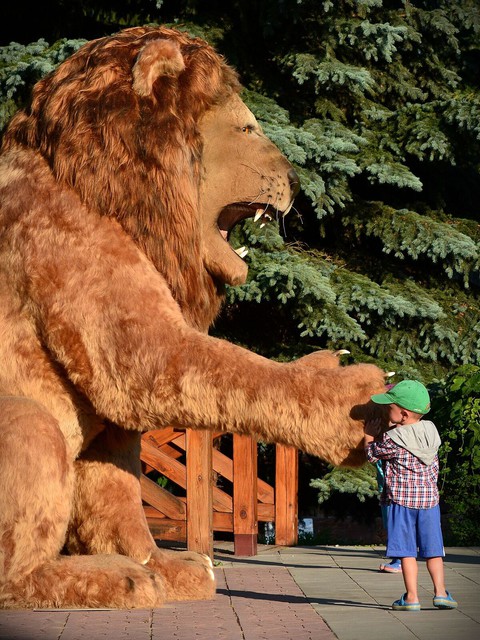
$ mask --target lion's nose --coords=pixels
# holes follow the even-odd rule
[[[295,198],[298,193],[300,189],[300,181],[298,175],[292,167],[288,172],[287,176],[289,181],[290,187],[292,194],[292,198]]]

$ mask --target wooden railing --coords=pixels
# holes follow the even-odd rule
[[[252,437],[233,435],[233,454],[231,458],[220,451],[214,444],[224,434],[189,430],[182,431],[167,428],[146,433],[142,437],[141,457],[145,473],[156,470],[176,486],[178,496],[171,493],[145,475],[141,477],[142,497],[148,523],[154,538],[184,542],[189,549],[213,556],[213,532],[232,532],[234,536],[234,554],[246,556],[257,554],[258,521],[275,522],[275,544],[280,545],[293,545],[297,543],[298,507],[298,451],[290,447],[276,444],[275,489],[257,476],[257,443]]]

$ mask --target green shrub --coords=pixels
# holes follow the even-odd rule
[[[464,365],[453,371],[443,384],[432,390],[432,406],[431,417],[438,429],[442,440],[440,451],[440,466],[439,487],[444,504],[446,524],[445,536],[446,544],[464,546],[469,545],[480,546],[480,366]]]

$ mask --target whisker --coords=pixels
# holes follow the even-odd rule
[[[275,213],[274,215],[276,220],[278,221],[278,217],[279,209],[278,204],[279,200],[278,193],[275,202],[271,204],[271,209],[272,207],[275,211]]]
[[[286,237],[287,233],[286,235],[285,217],[286,216],[282,216],[282,224],[284,237]]]
[[[258,199],[258,198],[268,192],[264,190],[265,191],[261,191],[252,201],[248,203],[249,205],[249,206],[255,203]],[[266,206],[268,207],[268,203]]]
[[[303,224],[304,224],[302,215],[301,214],[296,207],[292,206],[292,210],[297,214],[303,226]]]
[[[244,163],[241,163],[241,166],[243,166],[255,173],[256,173],[261,176],[264,177],[264,176],[263,172],[256,168]]]

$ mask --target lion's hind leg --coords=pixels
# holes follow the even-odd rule
[[[42,564],[29,574],[20,579],[11,581],[3,590],[0,606],[4,608],[104,608],[151,608],[161,606],[165,601],[165,590],[160,576],[127,557],[115,554],[109,555],[77,556],[60,556],[55,559]]]
[[[0,500],[0,537],[1,579],[12,580],[27,574],[44,562],[57,556],[62,547],[70,512],[73,488],[73,467],[64,438],[56,422],[43,406],[30,399],[10,397],[0,398]]]
[[[162,578],[133,560],[117,555],[60,557],[71,511],[74,479],[71,455],[56,421],[40,404],[24,398],[5,397],[0,399],[0,570],[0,608],[57,607],[147,607],[160,605],[166,599]]]

